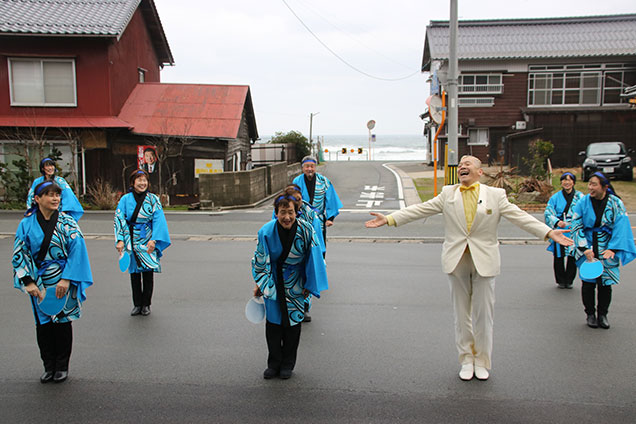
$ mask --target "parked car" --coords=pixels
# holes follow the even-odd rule
[[[608,177],[618,178],[629,181],[633,181],[633,163],[632,159],[629,155],[634,153],[634,149],[626,149],[625,145],[621,142],[613,141],[615,142],[598,142],[589,144],[585,151],[579,152],[579,156],[584,157],[582,168],[583,181],[588,181],[591,175],[595,172],[600,171]]]

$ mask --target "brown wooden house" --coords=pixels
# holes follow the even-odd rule
[[[459,118],[459,154],[473,154],[486,163],[502,162],[516,166],[522,165],[530,141],[537,138],[551,141],[556,147],[551,159],[555,166],[578,166],[578,152],[594,141],[623,141],[627,147],[636,149],[636,110],[629,107],[628,99],[621,95],[627,87],[636,85],[636,14],[563,18],[459,21],[458,40],[459,77],[458,84]],[[422,71],[431,73],[431,84],[443,79],[448,67],[449,21],[432,21],[427,28]],[[429,134],[435,130],[427,123]]]

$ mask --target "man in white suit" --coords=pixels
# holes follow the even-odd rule
[[[396,226],[440,213],[444,216],[445,236],[442,251],[442,270],[448,275],[455,320],[455,336],[461,367],[459,375],[462,380],[471,380],[474,376],[481,380],[488,380],[492,354],[495,278],[500,272],[500,258],[497,230],[501,216],[540,239],[551,239],[565,246],[572,244],[572,240],[563,235],[564,230],[553,230],[508,201],[505,190],[480,184],[479,180],[483,173],[480,160],[471,156],[463,156],[457,168],[460,184],[443,187],[442,192],[429,201],[406,208],[386,216],[372,212],[375,218],[364,224],[371,229],[387,224]]]

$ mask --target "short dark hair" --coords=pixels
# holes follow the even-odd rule
[[[145,176],[148,182],[148,186],[150,189],[150,180],[149,175],[145,170],[141,169],[136,169],[130,174],[129,179],[129,186],[132,188],[136,179],[142,176]]]
[[[157,156],[155,148],[151,147],[145,147],[143,151],[144,154],[149,151],[152,152],[156,159]]]
[[[275,213],[278,214],[279,207],[288,207],[291,203],[296,211],[297,213],[300,207],[300,202],[292,195],[285,192],[276,198],[274,203]]]

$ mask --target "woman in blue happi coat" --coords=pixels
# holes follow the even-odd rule
[[[314,229],[324,258],[326,250],[322,229],[322,224],[315,209],[307,202],[302,199],[300,187],[295,184],[291,184],[285,188],[282,195],[293,196],[300,202],[300,207],[297,216],[297,220],[302,220],[310,224]],[[312,319],[309,313],[312,303],[312,297],[310,293],[305,299],[305,312],[303,322],[311,322]],[[276,220],[276,212],[274,210],[271,219]]]
[[[121,197],[115,213],[114,224],[116,244],[116,249],[121,254],[130,254],[130,264],[128,269],[131,281],[133,304],[131,315],[149,315],[154,283],[154,273],[161,272],[160,260],[165,249],[171,245],[167,224],[158,195],[149,192],[149,179],[146,171],[140,169],[133,171],[129,178],[130,192]]]
[[[615,192],[607,177],[600,172],[596,172],[590,178],[588,184],[589,194],[584,196],[574,207],[572,218],[571,236],[574,242],[573,251],[578,267],[586,260],[598,259],[602,262],[603,270],[602,275],[594,280],[582,280],[582,298],[587,318],[587,325],[593,328],[600,327],[606,329],[610,327],[607,317],[612,295],[612,286],[620,282],[619,266],[629,264],[636,256],[636,249],[629,219],[622,201]],[[598,291],[598,302],[595,301],[595,291]]]
[[[281,379],[290,378],[295,365],[305,307],[304,299],[310,294],[319,298],[321,291],[327,290],[328,286],[325,265],[318,239],[312,226],[307,221],[296,219],[300,204],[296,197],[284,194],[276,198],[274,203],[276,219],[267,223],[259,230],[257,246],[252,262],[252,272],[255,283],[254,296],[264,296],[266,315],[266,337],[269,353],[264,378],[269,379],[278,375]]]
[[[63,177],[55,175],[56,168],[53,160],[49,158],[44,158],[40,163],[39,169],[42,174],[42,176],[35,179],[27,195],[27,208],[31,208],[33,206],[34,196],[34,190],[36,186],[45,181],[54,181],[62,190],[59,208],[59,210],[71,215],[78,222],[82,216],[84,211],[74,192],[68,183]]]
[[[582,193],[574,189],[576,178],[574,174],[570,172],[564,172],[560,178],[562,190],[554,194],[549,200],[544,213],[545,223],[550,227],[554,229],[570,229],[571,212],[578,201],[583,197]],[[551,240],[547,250],[553,253],[553,265],[555,280],[559,288],[564,289],[571,289],[576,275],[576,264],[570,248],[569,250]]]
[[[35,319],[37,340],[45,370],[40,379],[41,383],[53,382],[62,382],[67,379],[69,362],[72,348],[72,321],[81,317],[81,304],[86,298],[85,289],[93,283],[91,270],[83,235],[74,217],[58,210],[60,202],[62,190],[55,182],[46,181],[37,185],[33,191],[34,206],[27,211],[16,232],[12,262],[14,278],[14,287],[30,295],[30,299]],[[59,306],[53,311],[43,305],[55,303]]]
[[[326,228],[332,226],[335,218],[338,214],[343,205],[329,179],[316,172],[316,166],[317,162],[315,158],[311,156],[307,156],[302,159],[302,174],[298,176],[293,180],[293,184],[297,185],[300,189],[303,200],[309,203],[317,212],[318,217],[321,223],[321,227],[323,239],[326,247]]]

